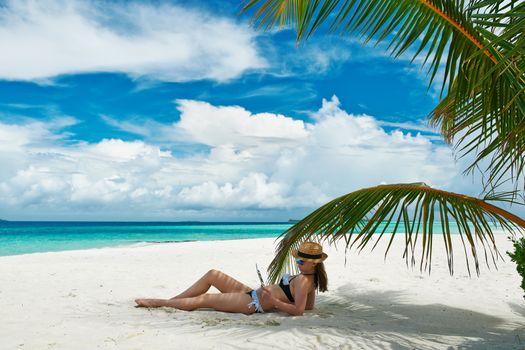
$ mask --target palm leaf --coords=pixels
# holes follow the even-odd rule
[[[269,29],[278,26],[288,26],[296,29],[298,42],[306,40],[325,23],[331,31],[358,35],[364,42],[389,40],[388,49],[394,57],[398,57],[410,49],[414,50],[414,59],[423,54],[423,64],[428,66],[429,84],[435,79],[439,71],[443,69],[442,93],[447,95],[431,114],[431,123],[440,127],[445,139],[456,144],[462,156],[472,152],[476,155],[474,163],[466,170],[474,170],[486,157],[491,161],[487,170],[491,183],[496,185],[510,174],[510,179],[516,183],[525,173],[525,30],[525,1],[469,0],[246,0],[243,10],[254,9],[253,20],[259,28]]]
[[[359,190],[339,197],[322,206],[284,232],[276,250],[276,254],[268,269],[270,282],[276,282],[284,270],[294,270],[295,266],[290,253],[306,240],[335,245],[342,240],[346,248],[354,248],[361,250],[376,240],[372,250],[386,233],[392,233],[385,253],[385,259],[394,238],[400,235],[404,236],[406,248],[404,254],[407,265],[415,265],[417,259],[415,255],[419,241],[422,248],[419,266],[421,270],[431,270],[433,240],[440,237],[444,240],[450,273],[453,274],[453,265],[452,224],[457,225],[457,234],[461,236],[468,272],[473,261],[477,275],[479,272],[479,256],[476,244],[481,245],[487,266],[490,257],[494,264],[500,255],[495,245],[493,228],[508,230],[513,235],[525,232],[525,221],[514,215],[483,200],[432,188],[422,183],[385,185]],[[492,199],[506,199],[505,195],[498,196],[493,195]],[[471,251],[472,260],[468,258],[467,249]]]
[[[452,82],[457,73],[456,66],[470,57],[480,49],[485,54],[478,57],[479,60],[496,62],[493,51],[494,50],[474,28],[464,1],[450,0],[417,1],[413,0],[333,0],[329,1],[311,0],[246,0],[242,11],[257,8],[252,18],[258,28],[270,29],[276,26],[283,27],[291,27],[296,30],[298,43],[307,39],[331,17],[329,31],[340,31],[345,34],[355,33],[363,39],[365,43],[375,39],[376,43],[389,39],[389,49],[396,58],[415,45],[416,49],[414,57],[426,51],[426,62],[430,57],[434,57],[430,64],[431,80],[433,79],[444,57],[448,55],[447,74],[444,81]]]
[[[358,35],[366,43],[388,41],[388,49],[395,58],[413,48],[413,57],[424,56],[423,64],[427,65],[430,84],[435,79],[439,70],[443,69],[442,94],[446,95],[431,114],[431,123],[439,126],[446,140],[454,144],[460,155],[475,154],[475,161],[466,171],[478,168],[482,161],[489,158],[487,185],[488,193],[509,178],[516,184],[523,178],[525,166],[525,33],[525,3],[521,1],[469,0],[246,0],[244,10],[257,8],[252,18],[259,28],[290,27],[296,29],[298,42],[306,40],[326,22],[331,31]],[[451,273],[453,272],[453,254],[450,225],[454,221],[462,241],[468,268],[467,247],[471,252],[477,274],[479,270],[478,254],[474,242],[480,241],[487,264],[489,254],[494,262],[499,255],[494,245],[491,222],[512,232],[524,228],[523,220],[482,200],[414,185],[393,185],[360,190],[336,199],[317,210],[286,232],[270,268],[270,279],[275,280],[286,266],[292,269],[288,252],[305,239],[327,240],[332,244],[343,238],[347,247],[355,245],[361,250],[371,241],[374,233],[380,230],[379,240],[392,222],[394,226],[387,252],[398,230],[404,231],[407,263],[415,264],[414,250],[420,235],[423,248],[420,268],[430,268],[435,216],[439,218]],[[485,198],[513,201],[512,195],[489,195]]]
[[[459,100],[455,90],[461,89],[460,85],[465,83],[457,79],[448,95],[435,109],[431,115],[431,123],[441,127],[441,131],[449,143],[456,139],[456,146],[462,157],[472,152],[476,153],[475,161],[470,165],[467,172],[477,168],[485,158],[489,159],[488,167],[481,170],[488,174],[489,190],[507,179],[510,173],[510,179],[523,179],[525,160],[525,38],[523,29],[525,25],[525,2],[512,7],[514,1],[502,6],[499,12],[479,14],[473,17],[475,23],[481,24],[476,28],[498,52],[498,61],[491,69],[478,71],[478,76],[468,77],[477,82],[472,89],[470,99]],[[499,6],[501,2],[485,1],[483,5]],[[483,18],[482,23],[475,18]]]

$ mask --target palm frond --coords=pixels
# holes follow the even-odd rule
[[[473,16],[473,22],[477,24],[476,29],[497,52],[497,63],[489,69],[479,69],[474,65],[471,70],[467,67],[466,71],[478,73],[465,77],[471,80],[470,97],[457,92],[464,90],[467,83],[459,76],[453,83],[448,95],[434,110],[430,116],[431,124],[439,125],[446,140],[455,144],[462,156],[472,153],[476,154],[475,160],[466,171],[474,170],[485,158],[489,160],[488,168],[482,170],[488,174],[489,183],[496,185],[510,176],[511,179],[522,179],[524,175],[525,157],[525,58],[525,3],[513,3],[503,4],[499,1],[483,1],[478,4],[499,10],[495,12],[490,11]],[[473,62],[466,62],[467,66]],[[480,23],[479,18],[483,19]]]
[[[451,0],[339,0],[324,1],[315,0],[246,0],[242,11],[257,8],[252,18],[257,27],[267,29],[286,26],[296,29],[298,43],[306,40],[327,21],[331,32],[339,31],[345,34],[355,33],[366,43],[374,39],[378,43],[384,40],[390,40],[388,48],[396,58],[411,48],[415,48],[414,58],[423,52],[427,52],[424,62],[429,62],[430,82],[434,79],[446,55],[448,60],[444,82],[452,82],[457,72],[457,67],[464,61],[471,57],[473,53],[481,49],[484,54],[476,59],[496,63],[493,49],[475,29],[470,18],[465,1]]]
[[[246,0],[244,10],[257,8],[252,19],[261,28],[269,29],[275,26],[288,26],[296,30],[299,43],[307,39],[325,23],[331,31],[357,35],[366,43],[370,41],[389,41],[388,49],[395,58],[412,49],[414,57],[423,56],[423,65],[428,65],[429,85],[443,71],[442,92],[446,96],[430,115],[431,124],[439,126],[446,140],[455,143],[463,156],[472,152],[476,155],[474,162],[468,170],[476,169],[486,158],[490,160],[488,171],[492,183],[497,183],[510,175],[512,181],[523,177],[525,165],[525,33],[525,2],[514,0],[342,0]]]
[[[494,264],[500,255],[495,245],[493,228],[508,230],[513,235],[525,232],[525,220],[514,215],[483,200],[463,195],[431,188],[423,183],[384,185],[359,190],[339,197],[324,205],[284,232],[276,250],[276,254],[268,269],[270,282],[276,282],[284,270],[295,270],[291,254],[302,242],[309,240],[335,245],[342,240],[346,248],[363,249],[375,240],[374,248],[387,233],[391,234],[385,254],[385,259],[394,238],[403,234],[406,247],[404,255],[407,265],[414,266],[417,260],[415,254],[419,241],[421,245],[420,269],[430,271],[431,267],[433,240],[440,236],[444,240],[450,273],[453,274],[453,246],[451,237],[455,230],[461,238],[469,275],[471,262],[467,257],[467,247],[471,253],[476,272],[479,275],[479,260],[476,243],[481,245],[487,264],[490,256]],[[502,195],[496,199],[506,198]]]

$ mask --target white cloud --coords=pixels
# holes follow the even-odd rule
[[[61,129],[75,124],[78,122],[74,118],[68,117],[61,117],[45,122],[28,119],[26,125],[6,124],[0,123],[0,149],[4,150],[17,151],[23,146],[29,144],[36,144],[64,138],[68,135],[60,132]]]
[[[420,131],[424,132],[429,133],[437,134],[437,129],[429,126],[428,121],[426,120],[421,120],[417,123],[409,122],[392,122],[380,121],[379,124],[381,126],[393,127],[405,130]],[[435,139],[443,139],[440,136]]]
[[[379,184],[422,181],[437,187],[448,188],[458,174],[449,148],[433,144],[425,136],[407,134],[400,131],[385,132],[373,116],[347,114],[335,96],[330,100],[325,100],[310,124],[284,116],[267,113],[253,114],[240,106],[215,106],[201,101],[179,100],[177,105],[181,112],[181,120],[171,125],[161,125],[163,135],[170,128],[185,134],[185,141],[207,145],[209,151],[178,155],[177,151],[169,152],[154,144],[143,141],[104,140],[94,143],[80,142],[69,144],[60,140],[68,135],[59,129],[69,124],[57,119],[48,123],[18,125],[0,124],[0,142],[10,147],[0,148],[0,158],[16,154],[19,162],[7,162],[0,176],[0,210],[17,218],[30,218],[43,213],[52,218],[100,218],[151,219],[191,219],[197,217],[204,219],[245,218],[285,219],[301,215],[334,197],[361,188]],[[56,135],[42,145],[43,135]],[[4,135],[20,135],[24,142],[19,142],[17,138]]]
[[[216,146],[231,144],[242,145],[256,145],[262,142],[284,142],[288,140],[296,140],[305,138],[308,134],[303,121],[291,119],[284,116],[268,113],[252,114],[240,106],[221,106],[217,107],[205,102],[189,100],[177,100],[178,109],[181,113],[181,120],[176,124],[178,128],[183,129],[197,141],[207,145]]]
[[[353,59],[353,53],[355,46],[350,47],[348,39],[329,35],[323,37],[322,41],[312,39],[298,46],[295,41],[289,41],[277,46],[263,46],[271,64],[271,68],[266,72],[279,77],[288,76],[298,76],[307,75],[311,76],[322,75],[337,69],[343,64]]]
[[[105,123],[116,128],[133,134],[138,135],[145,137],[150,137],[153,129],[157,129],[160,125],[160,124],[150,120],[147,121],[148,124],[153,123],[157,127],[153,128],[149,125],[139,126],[134,123],[130,121],[121,121],[115,118],[109,117],[111,116],[102,115],[101,118]]]
[[[283,183],[268,182],[268,178],[265,174],[257,173],[251,173],[241,179],[236,185],[229,182],[219,185],[214,182],[205,182],[201,184],[182,189],[178,196],[182,202],[192,205],[209,207],[214,208],[222,208],[227,207],[240,209],[251,208],[280,208],[292,206],[285,197],[287,195],[288,185]]]
[[[2,48],[0,59],[0,79],[15,80],[46,80],[60,75],[93,72],[119,72],[135,77],[146,77],[166,81],[186,81],[200,79],[223,81],[237,77],[247,70],[265,67],[265,61],[257,53],[255,42],[255,32],[246,25],[236,23],[230,19],[218,17],[200,10],[171,5],[140,4],[136,2],[102,3],[89,0],[68,1],[64,0],[11,0],[0,8],[0,41]]]
[[[423,181],[431,185],[440,187],[448,186],[457,172],[452,156],[452,152],[446,147],[433,145],[427,138],[419,134],[413,136],[409,133],[405,134],[398,130],[388,133],[381,128],[379,121],[370,116],[349,114],[341,109],[338,99],[334,96],[331,101],[323,100],[323,107],[313,115],[316,122],[311,128],[311,136],[301,147],[301,152],[296,149],[282,160],[284,165],[278,170],[280,175],[292,179],[300,168],[300,174],[306,174],[308,181],[322,187],[325,194],[331,197],[360,188],[376,185],[383,182],[390,183]]]

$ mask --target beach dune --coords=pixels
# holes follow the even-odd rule
[[[404,238],[397,238],[385,262],[383,255],[386,238],[372,253],[368,248],[359,254],[348,250],[346,266],[344,248],[325,247],[329,257],[326,263],[329,280],[329,292],[318,294],[316,308],[302,316],[294,317],[281,313],[247,315],[223,313],[207,310],[187,312],[167,308],[153,309],[135,308],[133,300],[138,297],[167,298],[177,294],[210,269],[220,269],[254,288],[259,284],[254,265],[267,266],[274,256],[275,239],[257,239],[157,244],[137,247],[110,248],[0,257],[0,302],[1,306],[0,349],[169,349],[180,348],[203,349],[484,349],[525,349],[525,303],[515,266],[504,253],[512,247],[504,234],[497,237],[498,246],[505,260],[498,263],[498,269],[481,265],[481,277],[468,275],[459,238],[455,237],[455,274],[450,277],[443,247],[435,241],[431,275],[407,268],[402,257]]]

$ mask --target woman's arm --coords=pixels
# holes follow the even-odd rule
[[[268,290],[263,289],[263,293],[269,293],[264,297],[270,297],[272,301],[275,308],[282,311],[286,312],[291,315],[297,316],[301,316],[306,308],[307,300],[309,294],[308,291],[311,287],[311,283],[306,277],[302,276],[298,276],[296,279],[295,288],[295,297],[294,295],[295,302],[294,304],[290,304],[282,301],[272,296]]]
[[[305,307],[305,310],[311,310],[314,308],[315,300],[315,289],[313,289],[309,294],[308,292],[306,305]]]

